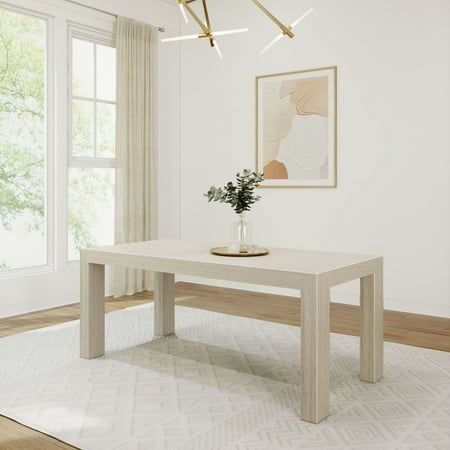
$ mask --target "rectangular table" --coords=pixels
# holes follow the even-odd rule
[[[144,242],[93,248],[81,251],[81,357],[89,359],[105,355],[104,265],[115,265],[155,271],[155,335],[162,336],[173,334],[175,330],[175,298],[174,275],[179,274],[231,281],[298,289],[301,293],[301,418],[316,424],[329,415],[329,376],[330,356],[329,352],[330,288],[336,285],[360,278],[361,331],[360,344],[360,380],[373,383],[383,376],[383,258],[373,256],[272,248],[268,256],[245,258],[222,257],[210,254],[208,244],[178,240],[157,240]]]

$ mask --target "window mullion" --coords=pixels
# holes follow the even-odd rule
[[[72,99],[75,100],[88,101],[100,103],[112,105],[116,105],[116,103],[115,101],[99,99],[95,99],[92,97],[87,97],[76,95],[72,95]]]
[[[93,89],[94,95],[94,125],[93,123],[94,128],[93,132],[94,142],[94,158],[98,157],[97,156],[97,45],[98,44],[94,43],[94,91]]]

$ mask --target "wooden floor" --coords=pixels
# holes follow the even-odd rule
[[[176,283],[176,303],[179,305],[288,324],[297,326],[300,322],[300,314],[299,301],[294,298],[184,283]],[[450,319],[390,311],[385,311],[385,327],[384,332],[385,340],[398,343],[446,351],[450,352]],[[57,440],[0,416],[0,450],[41,450],[70,449],[74,448]],[[52,309],[4,319],[0,319],[0,338],[30,330],[79,319],[79,304]],[[331,303],[331,331],[342,334],[359,335],[359,308],[355,306]],[[152,293],[144,293],[134,296],[117,299],[107,298],[105,311],[109,312],[153,301]]]

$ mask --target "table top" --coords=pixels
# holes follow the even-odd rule
[[[270,253],[265,256],[249,258],[235,258],[210,254],[210,248],[215,245],[203,242],[182,240],[156,240],[151,241],[92,248],[81,251],[88,257],[106,261],[111,257],[145,257],[151,260],[160,260],[166,262],[187,262],[226,266],[233,268],[245,268],[288,272],[300,274],[311,274],[318,275],[346,267],[382,258],[377,256],[293,249],[279,248],[270,248]]]

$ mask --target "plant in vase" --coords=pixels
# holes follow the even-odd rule
[[[252,205],[262,198],[255,193],[255,188],[259,186],[264,179],[264,174],[255,172],[245,168],[242,173],[236,173],[236,184],[230,181],[225,186],[221,187],[211,186],[207,193],[203,194],[208,198],[209,203],[213,201],[223,203],[229,204],[239,216],[239,221],[233,225],[232,241],[229,247],[229,252],[234,252],[247,253],[251,244],[251,228],[249,223],[245,221],[245,213],[251,210]]]

